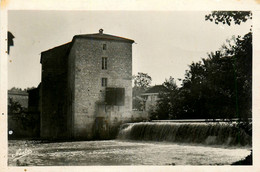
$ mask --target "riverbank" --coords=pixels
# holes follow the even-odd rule
[[[241,160],[234,163],[231,164],[233,165],[253,165],[252,158],[253,160],[252,154],[252,150],[250,155],[249,155],[245,158]]]

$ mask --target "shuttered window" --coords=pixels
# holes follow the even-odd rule
[[[102,70],[106,70],[107,68],[107,57],[102,57]]]
[[[125,104],[125,89],[123,88],[106,88],[105,101],[107,105],[111,105],[122,106]]]

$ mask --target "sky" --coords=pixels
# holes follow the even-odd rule
[[[33,87],[37,87],[41,80],[41,73],[40,54],[41,52],[71,41],[74,35],[97,33],[100,28],[104,28],[104,33],[123,37],[135,40],[133,47],[133,75],[141,72],[146,73],[152,77],[152,85],[157,85],[162,84],[165,80],[171,76],[176,79],[183,79],[189,64],[200,61],[203,58],[207,58],[207,53],[218,50],[225,43],[226,39],[230,39],[234,35],[245,35],[249,30],[252,22],[248,21],[239,25],[234,25],[230,26],[221,24],[217,25],[211,22],[205,20],[205,15],[211,13],[208,11],[46,11],[10,10],[8,13],[8,30],[15,36],[14,41],[14,45],[10,49],[8,65],[8,88],[17,87],[22,88]]]

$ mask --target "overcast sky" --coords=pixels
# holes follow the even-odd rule
[[[133,44],[133,74],[140,72],[148,73],[152,78],[152,85],[161,84],[170,76],[183,79],[188,66],[192,61],[196,62],[206,57],[209,52],[218,50],[225,41],[233,35],[243,35],[250,30],[251,20],[238,26],[217,25],[205,20],[205,14],[211,13],[206,11],[202,12],[195,12],[190,11],[186,12],[181,11],[177,12],[172,11],[167,12],[151,11],[138,12],[132,11],[114,11],[110,12],[104,11],[8,11],[8,30],[15,36],[14,41],[14,46],[10,48],[9,62],[8,67],[8,88],[15,87],[23,88],[36,86],[40,83],[41,77],[40,53],[46,50],[65,43],[71,41],[74,35],[83,34],[97,33],[100,28],[104,28],[104,33],[129,38],[135,40],[136,44]]]

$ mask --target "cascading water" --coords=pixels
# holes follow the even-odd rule
[[[28,165],[32,166],[69,165],[158,165],[229,165],[246,158],[250,160],[251,139],[253,139],[235,124],[225,123],[199,123],[159,122],[147,122],[145,123],[131,123],[122,125],[118,138],[123,140],[84,141],[70,142],[35,143],[35,141],[13,140],[9,140],[8,155],[8,165],[13,166]],[[16,155],[18,151],[30,151],[24,156]],[[204,146],[210,144],[215,146]],[[244,147],[238,147],[242,145]],[[86,156],[88,159],[86,162]],[[232,147],[226,146],[231,145]]]
[[[188,123],[166,122],[144,122],[140,123],[133,123],[123,124],[118,135],[118,139],[123,140],[132,140],[155,141],[163,141],[181,143],[194,143],[210,145],[219,145],[242,146],[251,146],[252,142],[252,137],[247,134],[244,130],[237,127],[233,124],[228,123],[224,122],[216,123]]]

